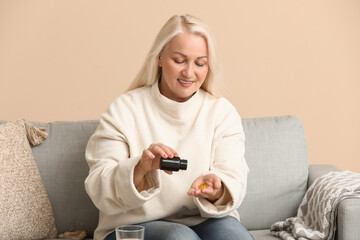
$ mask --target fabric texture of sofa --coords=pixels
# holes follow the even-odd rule
[[[246,149],[245,157],[250,169],[247,194],[244,201],[239,209],[242,223],[249,229],[256,240],[263,240],[280,239],[271,235],[269,228],[274,223],[297,215],[297,209],[302,200],[307,189],[314,181],[318,177],[330,171],[340,171],[336,167],[329,165],[309,165],[304,131],[302,123],[296,116],[279,116],[275,117],[253,118],[243,119],[243,123],[246,139],[245,145]],[[90,121],[38,123],[32,122],[35,126],[46,127],[48,135],[48,139],[38,146],[31,148],[48,194],[52,207],[58,232],[62,233],[75,228],[85,230],[90,240],[98,223],[98,212],[85,191],[84,182],[89,170],[84,155],[87,141],[94,132],[99,122],[98,120],[88,120]],[[357,225],[360,221],[360,199],[346,199],[339,204],[336,235],[338,240],[360,240],[360,229]],[[0,120],[0,125],[6,122]]]

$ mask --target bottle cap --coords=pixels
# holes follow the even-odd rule
[[[180,162],[180,166],[178,167],[182,170],[187,170],[188,161],[186,160],[182,160],[181,158]]]

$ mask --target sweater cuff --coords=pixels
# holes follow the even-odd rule
[[[116,182],[119,184],[116,184],[116,196],[123,201],[124,204],[132,208],[138,207],[142,205],[147,201],[159,194],[160,190],[160,177],[159,172],[155,170],[151,171],[145,175],[145,190],[139,192],[134,184],[133,180],[135,166],[137,165],[141,157],[133,157],[135,158],[130,158],[125,161],[121,161],[118,166],[118,172],[116,178]]]

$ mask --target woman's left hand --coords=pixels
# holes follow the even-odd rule
[[[196,179],[195,180],[191,186],[191,187],[188,192],[188,196],[192,196],[205,198],[211,202],[215,202],[217,200],[223,195],[224,187],[220,178],[214,174],[210,174],[202,176],[201,176]]]

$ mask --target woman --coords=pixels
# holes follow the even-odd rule
[[[89,175],[85,182],[87,192],[100,212],[99,224],[94,235],[94,239],[115,239],[114,228],[119,225],[138,224],[145,226],[145,239],[190,239],[253,239],[249,232],[240,224],[237,209],[245,196],[248,170],[244,157],[244,135],[240,117],[233,106],[225,99],[214,96],[215,84],[218,79],[218,65],[213,40],[206,25],[196,18],[188,15],[171,17],[160,31],[148,56],[141,70],[128,91],[116,99],[102,116],[98,128],[89,141],[86,151],[86,158],[90,168]],[[188,160],[187,170],[176,172],[159,170],[160,158],[179,157]]]

